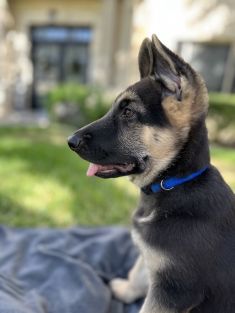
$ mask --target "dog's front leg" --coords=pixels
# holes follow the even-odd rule
[[[110,283],[111,288],[113,293],[116,298],[125,303],[131,303],[140,298],[142,298],[146,296],[148,288],[148,277],[147,272],[142,256],[139,256],[134,266],[131,270],[128,275],[128,279],[113,279]]]

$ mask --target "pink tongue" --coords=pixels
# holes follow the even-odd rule
[[[96,164],[90,163],[86,174],[88,176],[94,176],[98,171],[100,166]]]

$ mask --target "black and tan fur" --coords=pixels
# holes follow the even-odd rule
[[[208,97],[205,85],[200,76],[185,62],[162,44],[154,35],[151,40],[145,38],[140,49],[139,60],[140,80],[128,88],[116,98],[110,111],[101,119],[79,130],[69,138],[69,146],[84,159],[96,164],[95,176],[106,178],[129,175],[132,181],[141,188],[139,205],[133,216],[133,238],[140,250],[140,256],[126,280],[116,278],[110,282],[114,295],[122,301],[129,303],[147,295],[140,313],[235,313],[235,214],[234,195],[215,167],[210,164],[210,160],[205,119],[208,107]],[[146,188],[153,182],[158,182],[169,177],[184,177],[207,166],[209,168],[200,176],[169,191],[162,190],[157,193],[148,193]]]

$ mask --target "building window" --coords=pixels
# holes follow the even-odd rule
[[[43,98],[48,91],[59,83],[69,82],[80,83],[87,83],[89,80],[89,65],[90,61],[89,50],[92,39],[92,30],[88,27],[72,27],[50,26],[31,27],[32,53],[32,60],[34,68],[33,97],[33,107],[37,108],[42,106]]]
[[[230,58],[230,51],[232,48],[230,44],[203,43],[193,42],[180,42],[178,46],[178,51],[183,58],[196,70],[200,73],[205,80],[209,91],[222,91],[224,88],[224,84],[228,69],[228,61]],[[230,87],[230,90],[225,90],[232,92]],[[232,88],[232,81],[231,84]]]

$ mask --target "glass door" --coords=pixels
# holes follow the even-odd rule
[[[48,91],[60,83],[68,82],[87,83],[89,80],[88,74],[89,62],[89,48],[92,36],[92,32],[90,28],[86,27],[54,27],[33,27],[31,31],[32,39],[32,59],[34,68],[33,95],[32,104],[33,108],[41,108],[43,104],[43,100]]]

